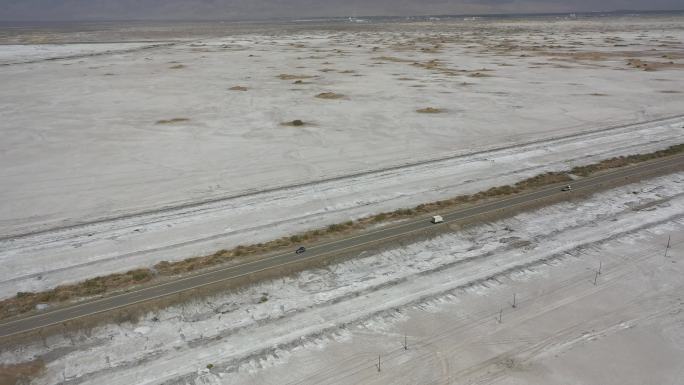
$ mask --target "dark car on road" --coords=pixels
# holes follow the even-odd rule
[[[301,254],[305,252],[306,250],[306,248],[302,246],[303,247],[299,247],[296,251],[295,250],[296,254]]]

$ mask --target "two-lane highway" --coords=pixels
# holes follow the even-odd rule
[[[277,255],[238,265],[198,274],[129,292],[107,297],[53,310],[0,324],[0,337],[7,337],[75,319],[120,308],[138,303],[245,276],[251,274],[333,254],[407,236],[435,226],[426,217],[368,232],[328,243],[310,246],[304,254],[297,254],[291,252]],[[444,218],[446,224],[462,221],[471,217],[507,209],[564,194],[557,185],[531,192],[470,207],[441,214]],[[588,189],[627,178],[635,177],[665,169],[684,166],[684,155],[644,163],[572,182],[573,191]]]

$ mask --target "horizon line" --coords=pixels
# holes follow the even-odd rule
[[[326,16],[273,17],[267,18],[253,18],[249,19],[229,18],[218,19],[212,18],[165,18],[113,19],[95,18],[73,19],[32,19],[8,20],[0,19],[0,23],[63,23],[72,22],[77,23],[100,22],[104,23],[111,22],[231,22],[242,23],[272,21],[288,21],[292,22],[304,19],[308,19],[312,21],[330,19],[342,19],[351,18],[355,19],[372,18],[410,18],[417,17],[421,18],[458,17],[505,17],[528,16],[550,16],[573,15],[610,14],[655,13],[661,13],[684,12],[684,8],[680,9],[623,9],[600,11],[578,11],[556,12],[535,12],[513,13],[480,13],[448,14],[425,14],[403,15],[370,15],[354,16],[350,15]]]

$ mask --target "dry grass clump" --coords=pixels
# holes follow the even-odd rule
[[[181,69],[186,68],[186,66],[182,64],[177,64],[168,68],[173,69]]]
[[[427,108],[424,108],[416,110],[416,112],[421,113],[433,114],[446,112],[446,110],[438,108],[429,107],[425,107]]]
[[[241,86],[236,86],[229,88],[229,90],[236,91],[247,91],[248,89],[247,87]]]
[[[305,75],[285,74],[281,74],[277,76],[277,77],[282,80],[300,80],[313,78],[313,76]]]
[[[29,362],[16,364],[0,365],[0,385],[10,385],[29,384],[34,379],[43,373],[45,369],[45,365],[43,361],[39,359]]]
[[[441,60],[437,59],[433,59],[427,62],[423,63],[421,63],[417,62],[412,65],[417,66],[427,69],[438,69],[442,68]]]
[[[44,292],[34,293],[19,292],[15,297],[0,301],[0,319],[32,311],[39,303],[56,304],[77,298],[100,295],[150,281],[157,276],[168,276],[186,273],[222,264],[238,258],[268,253],[293,251],[293,247],[305,243],[319,242],[330,236],[348,234],[362,230],[381,222],[410,218],[421,215],[454,209],[464,204],[473,204],[483,200],[497,198],[520,193],[527,190],[572,181],[571,174],[587,177],[596,172],[672,155],[684,153],[684,143],[653,153],[623,156],[605,160],[595,164],[575,167],[569,172],[550,172],[532,177],[512,185],[498,186],[475,194],[459,196],[452,198],[374,215],[354,221],[330,225],[325,228],[308,231],[304,233],[284,237],[268,242],[245,246],[238,246],[231,250],[220,250],[212,254],[174,262],[161,261],[151,269],[138,269],[127,272],[98,277],[74,284],[61,286]]]
[[[435,44],[434,46],[430,47],[426,47],[420,48],[420,51],[424,53],[438,53],[442,51],[442,46],[439,44]]]
[[[297,119],[287,122],[281,123],[281,125],[290,126],[295,126],[295,127],[307,125],[307,123],[301,120]]]
[[[628,66],[636,69],[640,69],[646,71],[654,71],[666,68],[684,68],[684,64],[675,63],[674,61],[664,62],[651,61],[651,62],[644,61],[640,59],[630,59],[626,62]]]
[[[190,120],[191,119],[185,118],[171,118],[173,119],[163,120],[159,120],[155,123],[158,124],[171,124],[175,123],[186,122]]]
[[[655,66],[649,66],[649,63],[643,61],[639,59],[629,59],[626,64],[630,67],[636,68],[637,69],[641,69],[645,71],[650,71],[655,70]]]
[[[492,76],[483,72],[477,71],[472,73],[471,72],[468,76],[470,77],[477,78],[491,77]]]
[[[314,97],[321,99],[328,99],[332,100],[336,99],[340,99],[345,97],[344,95],[331,92],[325,92],[317,95]]]
[[[610,55],[604,52],[593,52],[588,51],[584,52],[577,52],[557,53],[553,56],[563,56],[572,60],[581,61],[604,61],[608,59]]]
[[[412,66],[422,68],[431,71],[440,73],[444,75],[451,76],[456,76],[461,75],[469,71],[463,70],[455,69],[447,67],[443,64],[441,60],[437,59],[433,59],[426,62],[412,62],[411,64]]]
[[[394,57],[388,56],[379,56],[381,57],[376,57],[372,58],[372,60],[377,61],[382,61],[404,63],[409,63],[414,62],[411,60]]]

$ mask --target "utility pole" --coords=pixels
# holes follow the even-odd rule
[[[667,247],[666,245],[665,255],[663,256],[667,257],[668,251],[670,247],[671,237],[671,235],[669,235],[668,238]]]
[[[513,293],[513,297],[512,308],[516,308],[517,307],[516,300],[516,293]]]
[[[503,309],[500,309],[498,320],[499,323],[502,323],[502,317]]]
[[[594,280],[594,284],[596,287],[597,283],[597,280],[599,273],[600,275],[599,271],[596,271],[595,277]]]
[[[381,357],[382,356],[378,355],[378,362],[376,366],[377,367],[377,371],[380,372],[381,370]]]
[[[407,340],[407,336],[405,333],[404,344],[404,350],[408,350]]]
[[[598,275],[601,275],[602,269],[602,261],[600,261],[598,272]]]

